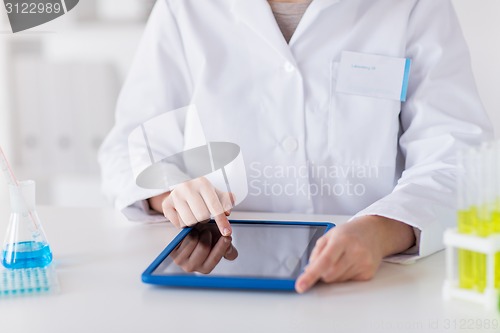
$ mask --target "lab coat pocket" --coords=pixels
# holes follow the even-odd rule
[[[330,153],[337,162],[344,164],[357,164],[384,165],[393,164],[396,158],[399,127],[399,114],[401,107],[401,102],[389,99],[342,93],[337,91],[340,63],[332,61],[330,67],[330,97],[329,108],[328,145]]]

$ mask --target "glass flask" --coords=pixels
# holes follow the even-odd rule
[[[2,251],[2,263],[6,268],[13,269],[23,268],[44,267],[50,264],[52,260],[52,253],[47,241],[35,208],[35,182],[31,180],[18,182],[18,186],[12,185],[9,186],[11,209],[10,219]]]

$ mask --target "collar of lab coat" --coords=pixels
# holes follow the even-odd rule
[[[269,44],[272,48],[289,61],[295,64],[295,60],[290,49],[296,39],[296,35],[300,35],[305,25],[312,21],[321,11],[343,0],[314,0],[310,5],[302,20],[307,22],[301,22],[297,28],[289,45],[285,40],[277,24],[267,0],[233,0],[232,11],[236,18],[245,24]]]

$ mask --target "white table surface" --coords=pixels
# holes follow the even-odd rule
[[[0,299],[0,332],[39,332],[43,333],[72,332],[330,332],[500,332],[500,317],[498,313],[488,313],[479,305],[463,301],[443,302],[441,292],[444,276],[444,252],[439,253],[408,266],[383,263],[376,277],[370,281],[317,286],[311,291],[302,295],[293,293],[173,289],[150,286],[142,283],[140,277],[142,272],[176,234],[177,230],[169,224],[139,224],[126,221],[120,214],[106,208],[70,208],[40,207],[38,211],[55,257],[55,265],[60,283],[60,292],[56,294]],[[234,212],[232,218],[263,218],[344,222],[344,217],[242,213]],[[0,238],[4,235],[9,212],[0,213]]]

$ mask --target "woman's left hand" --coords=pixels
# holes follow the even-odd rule
[[[364,216],[343,225],[335,227],[317,241],[316,245],[311,254],[308,266],[296,282],[295,289],[300,293],[305,292],[320,280],[327,283],[340,282],[351,280],[361,281],[370,280],[375,274],[382,260],[386,256],[404,251],[411,247],[416,242],[412,227],[399,221],[379,216]]]

